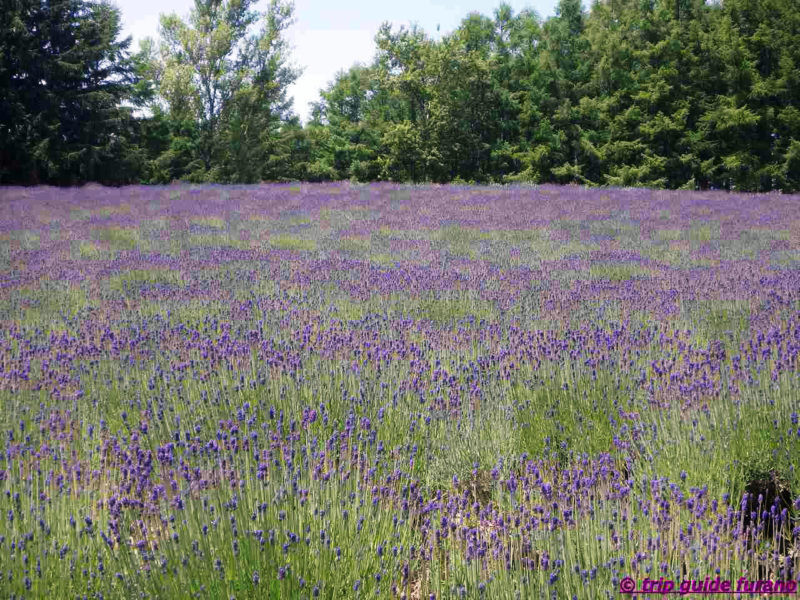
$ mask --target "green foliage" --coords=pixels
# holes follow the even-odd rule
[[[356,145],[347,141],[360,126],[383,134],[364,151],[363,136],[359,140],[360,151],[370,158],[358,161],[357,173],[346,168],[354,163],[339,160],[339,174],[361,180],[375,175],[368,165],[377,165],[380,179],[445,181],[527,181],[681,188],[772,189],[796,190],[796,142],[800,117],[787,98],[797,98],[797,78],[788,75],[787,66],[797,64],[795,16],[786,2],[743,8],[736,3],[708,4],[700,2],[596,3],[587,15],[575,0],[562,0],[555,16],[543,23],[530,11],[515,15],[507,5],[496,10],[495,19],[470,14],[456,31],[435,43],[417,29],[394,31],[386,25],[377,36],[378,56],[371,67],[358,67],[337,77],[315,109],[337,143],[336,156],[349,157]],[[755,26],[752,14],[758,14],[768,25]]]
[[[442,325],[452,325],[466,319],[474,318],[477,323],[483,320],[489,322],[496,318],[496,311],[491,303],[470,295],[463,295],[449,298],[431,298],[420,301],[416,311],[418,318],[429,320]]]
[[[585,12],[579,0],[559,0],[554,16],[543,20],[529,9],[518,13],[502,3],[491,16],[469,13],[454,31],[433,39],[417,26],[395,28],[385,23],[376,34],[374,60],[340,71],[322,91],[305,126],[294,116],[288,90],[301,71],[292,65],[285,34],[293,19],[293,5],[287,0],[271,0],[264,12],[255,11],[255,0],[198,0],[187,20],[173,14],[161,16],[160,40],[144,40],[138,52],[129,57],[126,42],[118,42],[119,12],[107,5],[86,0],[10,0],[0,19],[0,182],[72,183],[84,180],[159,183],[174,181],[255,183],[263,180],[443,182],[547,182],[636,187],[764,191],[800,189],[800,39],[800,14],[791,0],[654,0],[646,2],[596,2]],[[51,41],[63,35],[71,41],[54,53]]]
[[[0,7],[0,183],[36,184],[42,182],[70,184],[91,180],[113,183],[130,181],[136,178],[138,153],[131,145],[132,134],[130,112],[119,105],[130,92],[131,66],[126,56],[130,40],[117,41],[121,28],[120,10],[107,3],[82,0],[9,0]]]
[[[273,248],[281,250],[308,251],[312,251],[316,249],[316,242],[313,240],[304,239],[287,235],[281,235],[271,238],[270,244]]]
[[[121,293],[135,291],[145,286],[165,285],[168,286],[179,286],[183,284],[181,274],[177,271],[165,269],[140,270],[131,270],[109,277],[105,283],[110,290]]]
[[[94,238],[109,245],[112,249],[119,250],[131,250],[137,247],[139,243],[139,235],[138,230],[130,228],[123,228],[113,227],[98,229],[93,232]]]
[[[592,279],[606,280],[614,282],[626,281],[635,278],[648,276],[649,272],[645,269],[634,265],[601,264],[591,266],[589,274]]]
[[[220,2],[198,1],[186,22],[175,14],[161,16],[161,44],[159,54],[143,58],[144,69],[153,76],[158,94],[166,101],[170,122],[186,124],[177,131],[173,127],[172,142],[154,158],[154,179],[161,180],[183,178],[192,181],[230,181],[253,183],[265,178],[277,179],[286,175],[285,154],[291,149],[286,147],[291,138],[283,128],[292,121],[291,99],[287,98],[287,87],[297,79],[299,71],[287,64],[287,45],[283,33],[292,22],[293,6],[281,0],[272,0],[264,13],[255,12],[253,0]],[[261,26],[257,33],[249,35],[258,22]]]

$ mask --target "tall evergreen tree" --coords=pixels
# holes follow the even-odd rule
[[[119,11],[110,4],[88,0],[5,0],[0,15],[0,182],[70,184],[90,180],[118,182],[134,179],[137,175],[136,154],[130,144],[132,135],[129,110],[121,107],[122,100],[130,93],[131,68],[127,52],[130,40],[118,40],[121,28]]]

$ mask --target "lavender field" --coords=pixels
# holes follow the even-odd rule
[[[800,574],[800,196],[563,187],[494,187],[278,184],[257,186],[1,188],[0,199],[0,598],[581,598],[618,598],[622,579],[797,579]]]

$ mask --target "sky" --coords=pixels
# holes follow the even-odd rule
[[[502,0],[402,0],[391,2],[379,0],[295,0],[295,23],[287,32],[287,38],[292,46],[291,61],[303,69],[303,73],[289,91],[294,98],[294,110],[305,122],[310,114],[309,103],[318,100],[320,90],[333,80],[339,70],[346,69],[358,62],[369,63],[375,54],[374,37],[383,21],[389,21],[396,27],[416,23],[432,36],[448,33],[456,28],[463,18],[472,11],[490,16]],[[194,0],[115,0],[115,4],[121,9],[123,24],[123,36],[131,35],[133,39],[132,50],[138,49],[138,40],[148,36],[157,38],[160,14],[174,12],[181,16],[187,16]],[[543,18],[552,16],[558,0],[506,0],[516,13],[525,8],[532,8]]]

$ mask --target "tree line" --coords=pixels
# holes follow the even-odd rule
[[[267,180],[329,180],[441,182],[546,182],[684,189],[800,191],[800,13],[794,0],[596,0],[587,11],[578,0],[560,0],[554,16],[543,20],[531,9],[517,13],[503,3],[489,16],[471,12],[452,33],[433,37],[418,27],[381,26],[376,35],[374,59],[339,72],[313,103],[311,120],[303,126],[295,113],[287,89],[302,73],[292,62],[285,34],[293,21],[293,5],[286,0],[272,0],[264,11],[255,10],[255,0],[197,0],[188,18],[163,14],[157,40],[146,39],[135,53],[121,36],[120,12],[110,4],[94,0],[0,0],[0,183],[166,183],[170,181],[252,183]]]

